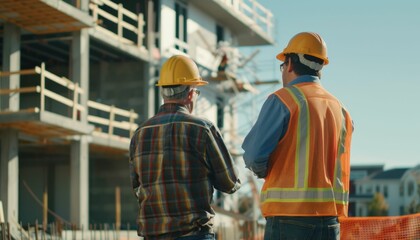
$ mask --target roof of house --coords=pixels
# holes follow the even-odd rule
[[[368,165],[351,165],[351,170],[366,170],[373,169],[377,170],[378,169],[383,170],[384,166],[384,164],[372,164]]]
[[[409,168],[395,168],[397,169],[392,169],[385,171],[379,173],[372,177],[372,179],[400,179]]]

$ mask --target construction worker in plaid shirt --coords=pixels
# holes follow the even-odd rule
[[[225,145],[219,130],[208,120],[192,115],[199,92],[197,87],[208,84],[200,76],[196,64],[188,57],[177,55],[168,59],[162,67],[160,78],[157,85],[161,87],[161,92],[164,102],[155,116],[149,119],[138,128],[132,138],[130,146],[130,166],[132,187],[139,203],[138,226],[138,235],[146,239],[215,239],[213,228],[213,220],[215,213],[211,206],[214,188],[226,193],[233,193],[239,189],[240,184],[233,160]]]

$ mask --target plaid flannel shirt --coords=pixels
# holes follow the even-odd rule
[[[160,108],[158,113],[139,127],[131,139],[129,163],[133,190],[138,199],[139,208],[138,219],[138,235],[146,238],[161,239],[173,239],[200,227],[212,229],[213,224],[214,210],[210,207],[214,188],[227,193],[234,193],[240,186],[240,182],[237,176],[232,158],[225,145],[218,129],[210,121],[191,115],[185,106],[176,104],[164,104]]]

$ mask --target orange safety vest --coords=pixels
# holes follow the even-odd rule
[[[268,172],[261,193],[261,209],[264,216],[347,216],[348,211],[350,166],[350,147],[353,128],[351,117],[338,100],[317,83],[300,83],[279,90],[274,93],[286,106],[290,112],[290,119],[287,131],[270,156]]]

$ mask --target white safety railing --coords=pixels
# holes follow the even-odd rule
[[[188,53],[189,47],[188,43],[179,39],[175,38],[174,41],[174,43],[175,49],[179,50],[179,51],[184,53]]]
[[[71,109],[71,118],[74,120],[78,120],[78,113],[86,111],[85,107],[78,103],[80,97],[84,92],[77,83],[74,83],[68,79],[64,77],[59,77],[53,74],[45,69],[45,65],[43,62],[40,67],[36,66],[35,68],[11,72],[1,72],[0,77],[5,77],[13,75],[39,75],[39,85],[31,86],[27,87],[23,87],[12,89],[0,89],[0,95],[3,95],[19,93],[39,93],[40,97],[39,105],[35,104],[32,108],[26,109],[26,111],[33,112],[41,112],[45,111],[47,97],[53,101],[63,104],[67,106]],[[62,94],[57,93],[47,88],[46,85],[51,82],[57,84],[67,89],[66,93],[71,93],[66,96]]]
[[[122,3],[117,4],[109,0],[91,0],[89,5],[95,24],[96,22],[95,29],[125,44],[136,45],[140,48],[145,48],[143,41],[145,36],[144,29],[145,23],[143,13],[136,14],[124,8]]]
[[[121,137],[121,134],[115,134],[116,130],[121,130],[124,132],[128,132],[128,136],[122,136],[131,138],[134,132],[138,126],[135,121],[139,116],[132,110],[129,111],[118,108],[100,103],[92,101],[88,101],[89,113],[96,111],[105,113],[104,115],[109,117],[103,117],[96,115],[88,114],[88,121],[96,126],[94,133],[95,135],[112,138],[113,137]],[[107,132],[103,132],[102,129],[97,127],[100,126],[108,129]]]
[[[256,0],[215,0],[221,2],[232,9],[234,12],[238,13],[247,18],[257,26],[258,26],[265,32],[270,36],[272,36],[273,20],[273,15],[271,11],[267,9],[263,6]]]
[[[79,85],[64,77],[60,77],[46,70],[43,62],[40,67],[36,66],[35,68],[11,72],[0,72],[0,77],[7,77],[13,75],[39,75],[39,82],[35,83],[30,86],[21,87],[13,89],[0,89],[0,95],[38,93],[40,98],[31,98],[30,101],[25,101],[24,105],[29,105],[27,109],[21,109],[18,111],[33,112],[42,112],[46,111],[55,112],[50,109],[54,102],[58,104],[63,104],[69,107],[69,113],[64,117],[68,117],[75,121],[80,121],[80,114],[87,109],[78,102],[82,94],[85,94],[84,90],[79,87]],[[100,103],[92,101],[88,101],[88,122],[95,126],[94,134],[104,137],[111,138],[119,138],[119,139],[131,137],[138,126],[135,122],[139,116],[132,110],[129,111]],[[52,82],[59,85],[65,90],[55,92],[50,86]],[[106,134],[102,131],[103,126],[109,129]],[[46,105],[47,100],[51,101],[47,110]],[[24,81],[34,80],[25,78]],[[38,99],[40,101],[32,101]]]

